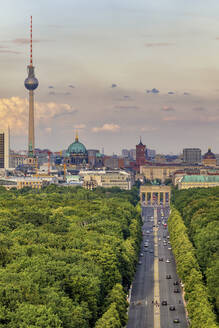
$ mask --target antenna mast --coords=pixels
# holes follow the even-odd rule
[[[30,65],[31,67],[33,63],[32,60],[32,16],[30,16]]]

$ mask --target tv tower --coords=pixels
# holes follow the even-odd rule
[[[35,142],[34,127],[34,91],[38,86],[39,83],[34,74],[34,68],[32,58],[32,15],[30,18],[30,63],[27,67],[28,73],[28,77],[25,79],[24,84],[26,89],[29,90],[29,117],[28,136],[28,157],[34,157]]]

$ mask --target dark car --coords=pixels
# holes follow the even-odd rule
[[[180,293],[180,289],[178,288],[174,288],[174,293]]]
[[[173,285],[177,286],[175,285],[179,285],[179,282],[178,281],[174,281],[173,284]]]
[[[175,306],[174,305],[170,305],[169,309],[170,311],[174,311],[175,310]]]
[[[153,253],[153,250],[151,249],[148,251],[151,253]]]
[[[173,323],[180,323],[180,322],[179,318],[175,318],[173,321]]]
[[[160,303],[163,305],[167,305],[167,300],[164,300]]]
[[[160,256],[159,261],[163,261],[163,257],[161,257]]]
[[[171,275],[167,274],[166,277],[166,279],[171,279]]]

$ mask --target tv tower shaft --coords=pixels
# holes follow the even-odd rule
[[[34,122],[34,92],[33,90],[29,90],[29,117],[28,134],[28,151],[31,152],[31,151],[34,152],[35,146],[35,139]]]

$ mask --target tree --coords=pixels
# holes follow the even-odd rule
[[[118,312],[116,308],[116,304],[114,303],[112,303],[108,309],[103,315],[97,322],[95,326],[95,328],[122,328],[121,322],[120,321]]]

